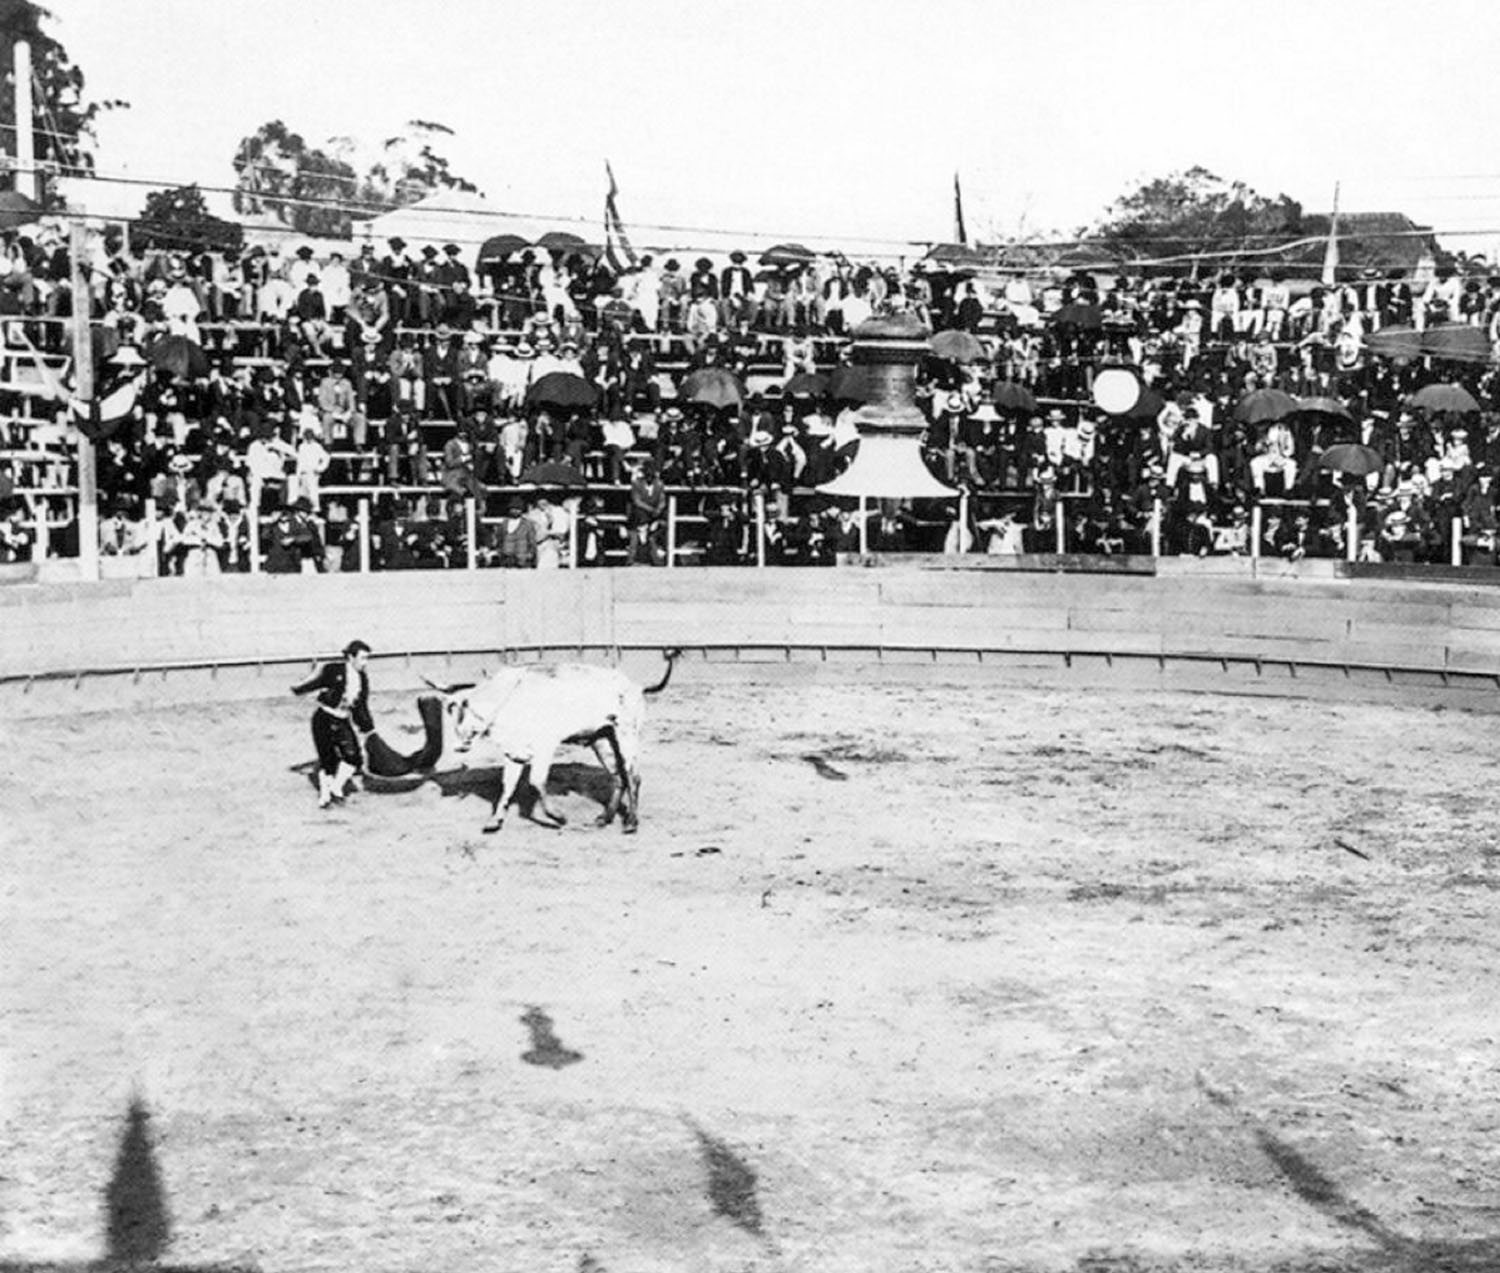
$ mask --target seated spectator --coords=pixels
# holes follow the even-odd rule
[[[476,475],[474,451],[469,436],[463,432],[458,432],[444,445],[441,480],[444,490],[454,503],[471,498],[482,501],[485,488]]]
[[[126,517],[122,500],[108,503],[106,515],[99,522],[99,534],[100,554],[106,556],[138,556],[148,546],[142,522]]]

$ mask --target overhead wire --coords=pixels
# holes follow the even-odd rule
[[[355,218],[369,218],[399,210],[383,202],[305,195],[273,194],[231,186],[209,185],[90,171],[82,179],[157,190],[194,187],[203,192],[246,197],[262,203],[342,213]],[[914,255],[913,249],[929,248],[940,241],[931,239],[904,239],[802,232],[778,232],[643,222],[630,223],[634,234],[714,235],[720,241],[736,237],[836,244],[853,241],[893,249],[887,252],[859,251],[860,258],[903,260]],[[1248,235],[1233,247],[1206,246],[1201,236],[1166,236],[1148,235],[1153,245],[1182,245],[1192,250],[1148,258],[1131,258],[1123,262],[1132,268],[1232,260],[1250,256],[1271,256],[1329,242],[1329,234],[1319,234],[1288,242],[1272,242],[1266,234]],[[494,208],[423,208],[424,213],[435,217],[450,216],[457,224],[493,221],[595,226],[602,218],[563,213],[533,213]],[[1120,253],[1119,245],[1096,235],[1032,239],[992,245],[975,251],[1017,252],[1095,248]],[[1330,236],[1337,241],[1371,237],[1387,240],[1417,238],[1498,236],[1500,229],[1484,228],[1439,229],[1418,227],[1406,230],[1350,230]],[[685,241],[664,245],[643,245],[658,251],[723,252],[722,246]],[[307,238],[322,237],[292,226],[256,226],[253,231]],[[447,240],[463,246],[480,246],[492,236],[470,237],[454,231]],[[41,164],[28,169],[13,164],[12,171],[50,172],[52,168]],[[1251,246],[1260,239],[1266,246]]]

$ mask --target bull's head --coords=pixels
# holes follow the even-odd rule
[[[469,692],[477,687],[474,682],[439,685],[423,677],[424,683],[442,696],[445,714],[456,752],[467,753],[475,738],[484,731],[485,723],[479,720],[471,709]]]

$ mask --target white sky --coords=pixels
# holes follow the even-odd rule
[[[1500,65],[1500,7],[1491,0],[1028,0],[691,0],[43,0],[56,17],[50,27],[85,73],[90,98],[124,97],[133,105],[100,122],[100,173],[229,186],[237,141],[275,117],[317,145],[338,134],[377,142],[417,117],[454,128],[445,153],[501,209],[597,219],[604,195],[603,159],[612,160],[627,225],[715,227],[786,238],[937,240],[952,237],[952,175],[961,173],[970,237],[1008,238],[1020,230],[1073,232],[1140,180],[1197,164],[1270,195],[1286,192],[1310,211],[1327,211],[1338,180],[1344,211],[1402,211],[1441,230],[1495,231],[1444,243],[1500,256],[1500,155],[1492,145],[1493,68]]]

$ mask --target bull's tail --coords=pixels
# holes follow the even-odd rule
[[[672,648],[663,651],[663,657],[666,662],[666,670],[660,682],[653,686],[644,688],[642,692],[646,695],[654,695],[664,690],[670,681],[676,660],[682,656],[681,648]]]
[[[402,755],[386,743],[377,732],[370,735],[366,742],[368,769],[373,776],[384,778],[397,778],[432,769],[441,757],[443,741],[443,700],[435,695],[421,695],[418,700],[418,707],[422,720],[424,732],[424,742],[419,750],[409,755]]]

